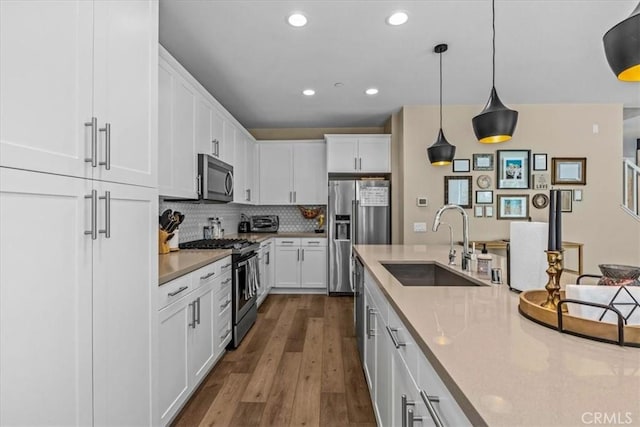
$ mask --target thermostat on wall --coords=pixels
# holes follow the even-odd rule
[[[428,202],[427,197],[423,196],[421,197],[417,197],[416,202],[417,206],[420,207],[424,207],[428,206]]]

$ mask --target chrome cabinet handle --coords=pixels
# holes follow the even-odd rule
[[[391,338],[396,349],[400,348],[402,346],[406,346],[406,343],[399,342],[397,338],[394,336],[394,332],[397,333],[398,329],[396,328],[392,328],[388,326],[386,326],[386,328]]]
[[[200,280],[205,280],[215,275],[215,272],[211,272],[211,273],[204,275],[206,276],[202,276],[201,275]]]
[[[216,138],[216,156],[219,157],[220,155],[220,148],[219,150],[220,144],[220,140],[219,142]]]
[[[221,284],[224,285],[232,280],[232,279],[230,276],[229,278],[222,282]]]
[[[370,318],[371,314],[375,314],[375,309],[371,308],[367,306],[367,334],[368,338],[370,338],[375,335],[374,331],[371,328],[371,323]]]
[[[98,130],[97,125],[97,117],[92,117],[90,122],[84,123],[85,127],[91,127],[91,155],[89,158],[85,158],[85,162],[90,163],[92,167],[97,167],[97,134]]]
[[[320,241],[308,241],[307,244],[320,244]]]
[[[297,249],[297,261],[300,261],[300,249]]]
[[[248,191],[248,200],[251,201],[251,189],[246,190]]]
[[[225,269],[231,267],[231,263],[228,263],[222,266],[221,265],[221,269]]]
[[[201,299],[199,296],[196,301],[197,305],[197,321],[196,319],[197,324],[200,324],[201,304]]]
[[[101,200],[105,200],[105,228],[98,232],[102,234],[105,234],[105,238],[110,238],[111,213],[111,200],[110,191],[105,191],[105,196],[98,197]]]
[[[303,249],[301,250],[302,254],[301,260],[304,261],[304,257],[305,249]]]
[[[91,230],[85,230],[84,233],[86,235],[91,235],[92,240],[97,240],[97,204],[98,200],[97,195],[97,190],[92,190],[90,195],[85,195],[85,199],[91,199]]]
[[[423,421],[423,417],[419,416],[419,417],[414,415],[414,411],[410,408],[407,412],[408,419],[407,422],[407,426],[405,427],[414,427],[414,422],[416,421],[421,422]]]
[[[407,398],[406,394],[402,394],[401,397],[402,418],[402,422],[401,426],[403,427],[407,427],[407,410],[409,406],[415,406],[415,402],[413,401],[409,401]]]
[[[231,171],[230,171],[226,173],[225,182],[225,187],[226,195],[230,195],[233,193],[234,187],[233,175]]]
[[[354,157],[354,170],[357,170],[357,159],[358,158]]]
[[[195,306],[196,302],[194,301],[188,305],[191,310],[192,316],[192,321],[187,325],[190,327],[191,327],[195,329],[196,325],[196,320],[195,316],[196,316],[195,310]]]
[[[293,193],[294,203],[298,202],[297,201],[297,193],[295,190]]]
[[[420,390],[420,395],[427,408],[428,411],[436,427],[444,427],[444,425],[438,414],[436,409],[432,403],[438,403],[440,400],[438,396],[428,396],[424,390]]]
[[[224,310],[227,306],[228,307],[231,302],[231,300],[227,300],[224,304],[220,306],[220,310]]]
[[[111,159],[110,155],[111,151],[111,127],[110,123],[105,123],[105,128],[99,128],[100,132],[105,132],[105,162],[99,162],[99,165],[104,165],[106,170],[110,170],[111,163]]]
[[[181,287],[175,291],[170,293],[168,293],[168,296],[172,297],[188,289],[188,286],[183,286]]]
[[[291,241],[281,241],[282,244],[292,244],[295,242]]]
[[[265,254],[266,258],[265,264],[268,265],[270,264],[270,252],[266,252]]]
[[[198,174],[196,180],[197,193],[198,195],[202,195],[202,175]]]
[[[359,170],[362,170],[362,158],[359,158]]]
[[[227,329],[224,335],[220,337],[221,341],[223,341],[230,335],[231,331],[231,329]]]

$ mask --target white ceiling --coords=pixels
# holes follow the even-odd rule
[[[391,113],[405,105],[438,104],[438,55],[432,52],[434,45],[443,42],[449,43],[449,51],[443,54],[444,104],[485,104],[491,85],[491,0],[351,1],[347,0],[277,1],[160,0],[160,42],[247,128],[374,126],[381,126]],[[629,107],[640,107],[640,84],[619,82],[608,67],[602,47],[602,36],[611,27],[628,16],[637,4],[637,0],[496,0],[496,84],[500,97],[506,104],[547,103],[621,103]],[[399,9],[409,12],[409,23],[398,27],[387,26],[385,19],[391,12]],[[310,20],[306,27],[294,28],[285,23],[291,11],[302,11]],[[372,98],[362,92],[371,86],[379,87],[380,93]],[[303,97],[300,91],[308,87],[316,89],[315,97]],[[341,88],[333,87],[336,82],[344,83]]]

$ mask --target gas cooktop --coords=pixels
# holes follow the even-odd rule
[[[245,239],[202,239],[193,241],[181,243],[179,245],[180,249],[241,249],[256,244],[252,242]]]

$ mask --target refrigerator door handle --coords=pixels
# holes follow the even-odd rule
[[[352,204],[352,210],[351,221],[352,225],[351,234],[351,240],[353,245],[358,244],[359,244],[357,237],[358,233],[358,201],[353,199]]]

